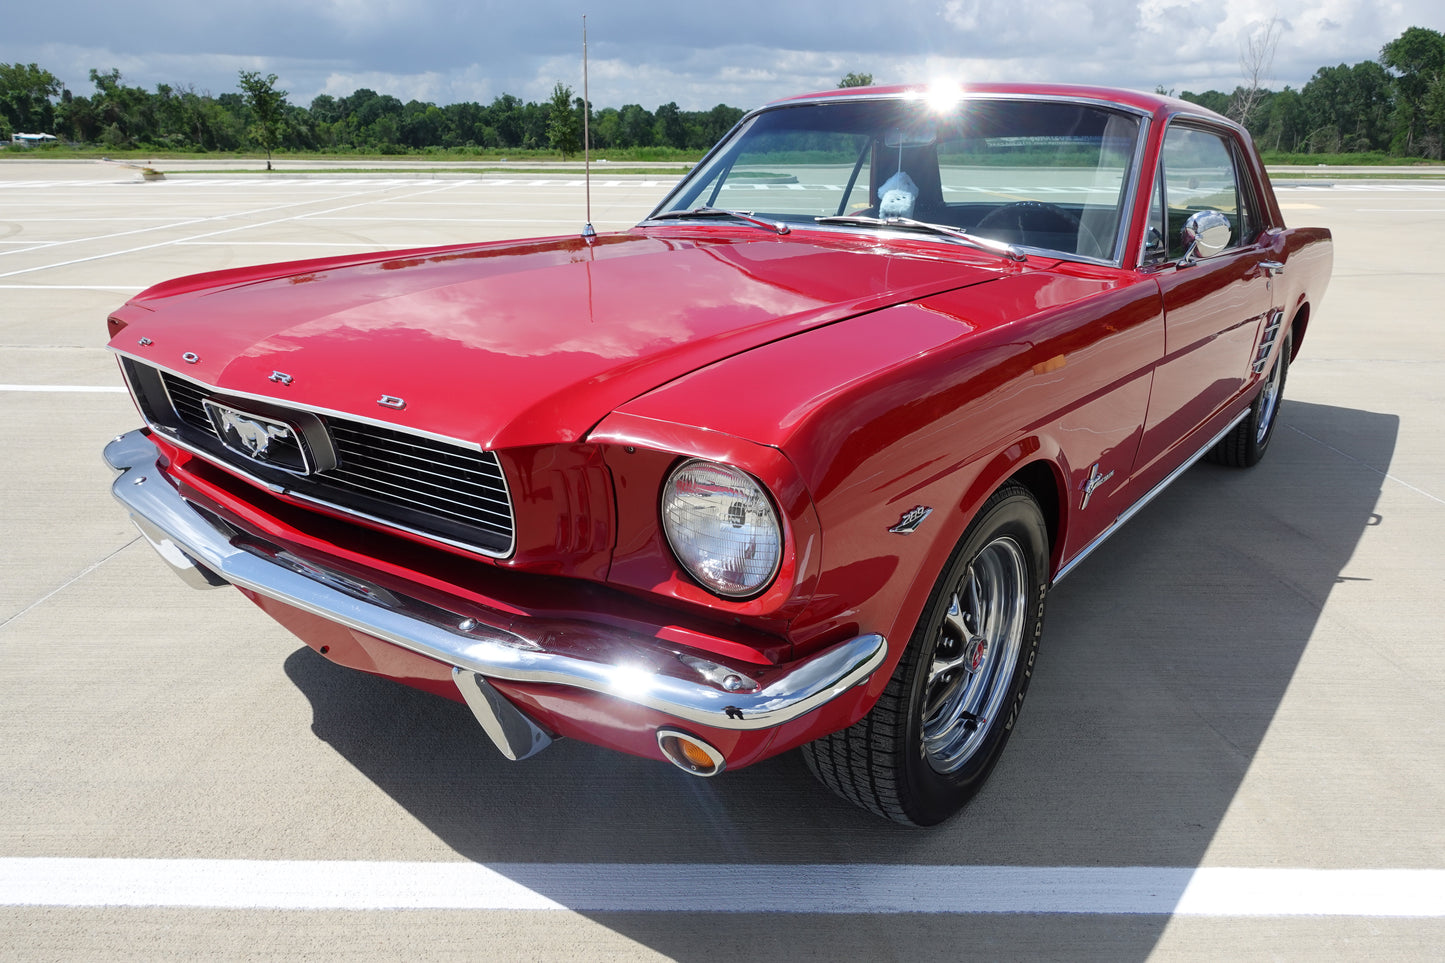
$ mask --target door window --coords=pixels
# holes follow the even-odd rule
[[[1162,176],[1156,184],[1155,196],[1151,204],[1151,226],[1162,227],[1168,260],[1183,257],[1182,227],[1192,214],[1202,211],[1218,211],[1229,219],[1231,230],[1229,249],[1249,244],[1258,230],[1249,197],[1238,175],[1235,153],[1224,136],[1200,129],[1175,125],[1166,132],[1161,163]]]

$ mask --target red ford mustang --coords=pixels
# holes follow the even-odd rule
[[[333,258],[218,272],[161,283],[111,315],[112,345],[146,425],[107,446],[117,496],[160,555],[196,586],[232,584],[330,660],[466,702],[502,754],[521,760],[566,735],[710,776],[799,746],[819,779],[846,798],[897,821],[927,826],[953,815],[984,783],[1015,724],[1038,655],[1047,590],[1199,456],[1248,467],[1268,451],[1287,372],[1327,284],[1333,254],[1328,230],[1287,227],[1247,133],[1188,102],[1117,90],[1029,85],[844,90],[782,101],[748,115],[641,224],[629,231]]]

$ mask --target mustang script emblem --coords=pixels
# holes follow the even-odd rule
[[[1089,478],[1082,484],[1083,497],[1080,507],[1081,511],[1087,507],[1094,491],[1107,482],[1114,476],[1115,472],[1111,471],[1104,475],[1099,475],[1099,464],[1095,463],[1091,470]]]

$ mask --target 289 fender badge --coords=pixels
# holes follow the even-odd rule
[[[902,515],[898,524],[888,529],[889,533],[902,534],[910,534],[917,530],[922,523],[933,511],[932,507],[917,506]]]
[[[1087,507],[1094,491],[1107,482],[1114,476],[1115,472],[1111,471],[1103,476],[1099,475],[1099,464],[1095,462],[1090,471],[1090,475],[1081,487],[1083,497],[1080,507],[1081,511]]]
[[[294,379],[291,375],[275,370],[269,375],[267,380],[286,386],[291,385]]]

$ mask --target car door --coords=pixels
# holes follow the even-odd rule
[[[1257,195],[1241,157],[1241,148],[1231,133],[1196,122],[1175,120],[1166,131],[1151,204],[1149,237],[1144,269],[1153,273],[1160,287],[1165,315],[1165,354],[1154,376],[1139,462],[1141,480],[1153,485],[1180,461],[1196,452],[1221,425],[1222,413],[1251,389],[1255,356],[1262,328],[1277,307],[1271,277],[1280,267]],[[1190,216],[1199,211],[1219,211],[1230,221],[1228,245],[1219,253],[1205,258],[1186,250],[1181,231]]]

